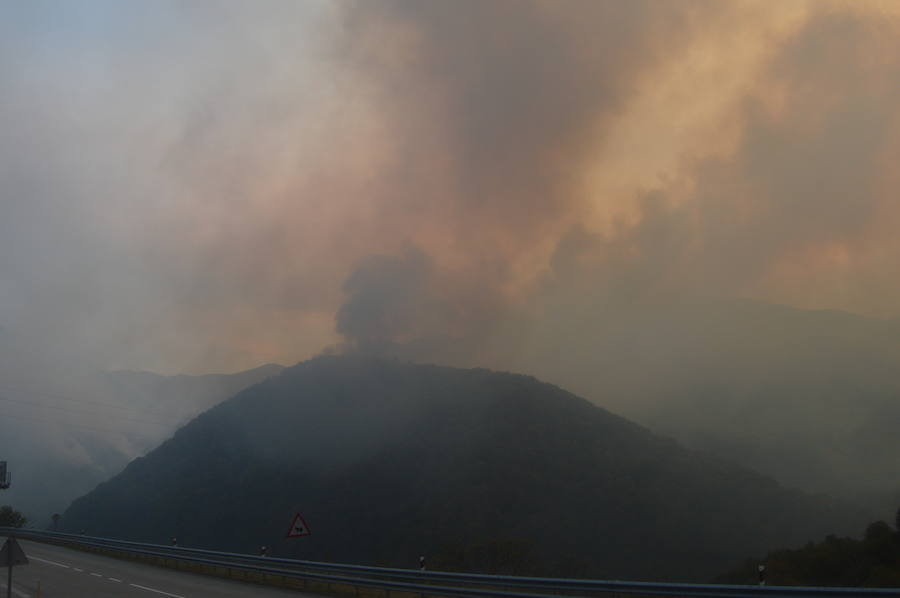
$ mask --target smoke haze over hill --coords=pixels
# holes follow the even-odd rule
[[[205,412],[144,458],[135,460],[120,474],[74,502],[61,519],[62,529],[160,543],[174,535],[187,546],[247,552],[264,543],[273,555],[408,568],[423,553],[437,570],[457,570],[465,564],[454,554],[492,545],[511,545],[518,574],[705,580],[748,553],[772,544],[804,542],[825,530],[843,532],[859,515],[843,504],[784,489],[769,478],[710,456],[692,452],[562,390],[531,378],[479,369],[466,370],[354,356],[334,356],[305,361]],[[314,533],[301,544],[283,537],[284,521],[300,505]],[[499,565],[482,560],[475,570],[490,573]]]
[[[874,1],[698,2],[567,0],[332,0],[198,3],[32,2],[6,4],[0,30],[0,366],[6,381],[46,390],[85,372],[130,369],[174,374],[240,371],[264,363],[293,363],[324,352],[366,351],[452,365],[493,367],[534,374],[701,447],[721,451],[759,468],[783,466],[776,456],[798,438],[820,448],[820,430],[838,430],[852,448],[775,472],[783,483],[832,490],[836,480],[814,472],[840,471],[839,480],[879,480],[894,473],[892,434],[875,423],[897,421],[900,295],[900,203],[896,199],[900,147],[900,5]]]

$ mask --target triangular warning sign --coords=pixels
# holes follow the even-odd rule
[[[0,567],[16,566],[21,565],[27,565],[28,561],[27,557],[22,549],[14,537],[9,537],[6,542],[0,550]]]
[[[311,535],[309,528],[301,515],[298,512],[294,517],[290,527],[286,535],[287,538],[307,536]]]

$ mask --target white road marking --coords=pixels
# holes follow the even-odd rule
[[[28,558],[34,560],[46,563],[65,568],[71,568],[67,565],[60,563],[48,560],[33,556],[29,555]]]
[[[168,596],[175,598],[186,598],[180,595],[170,593],[160,590],[140,585],[132,583],[131,582],[130,586],[149,591]]]
[[[186,598],[183,596],[148,587],[137,584],[131,583],[130,586],[174,598]],[[29,556],[30,559],[65,568],[70,568],[74,571],[79,572],[84,572],[84,570],[76,567],[71,567],[68,565],[45,559],[33,556]],[[20,598],[32,598],[29,594],[20,591],[12,587],[13,593]],[[111,577],[107,577],[108,580],[119,583],[123,583],[121,579]],[[102,578],[102,574],[91,572],[90,575]]]

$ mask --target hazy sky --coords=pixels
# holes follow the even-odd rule
[[[672,297],[736,297],[890,317],[900,316],[900,168],[900,2],[757,1],[743,2],[461,0],[52,2],[0,0],[0,334],[102,367],[179,372],[232,371],[270,361],[292,363],[344,342],[370,344],[501,335],[513,313],[518,326],[547,325],[538,306],[601,297],[658,304]]]

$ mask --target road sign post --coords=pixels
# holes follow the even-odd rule
[[[24,552],[14,537],[8,537],[0,552],[0,562],[4,563],[8,568],[7,591],[7,598],[11,598],[12,594],[12,571],[14,566],[24,565],[28,564],[28,559]]]

